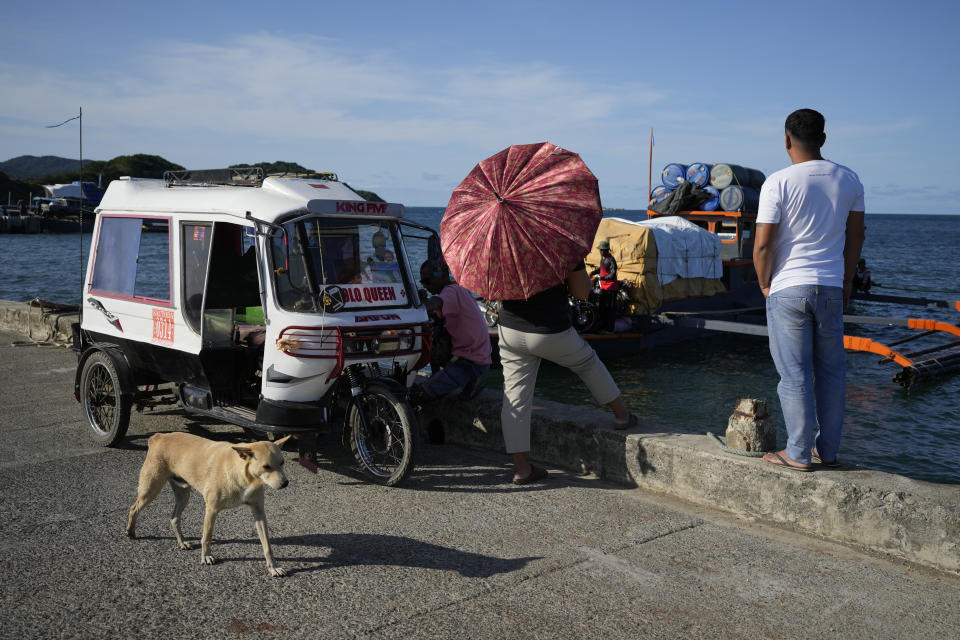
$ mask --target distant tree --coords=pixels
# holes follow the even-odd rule
[[[282,161],[264,162],[245,164],[230,165],[230,168],[253,166],[258,166],[263,168],[265,174],[286,173],[310,173],[312,171],[297,163]]]
[[[29,207],[33,196],[43,196],[45,191],[42,185],[24,181],[10,179],[5,173],[0,172],[0,198],[2,198],[2,204],[16,204],[22,199]]]
[[[297,174],[314,174],[333,173],[308,169],[297,163],[282,161],[274,162],[262,162],[258,163],[230,165],[230,168],[253,166],[258,166],[262,168],[265,175],[286,173]],[[378,202],[386,202],[374,192],[355,189],[348,184],[344,182],[344,184],[350,188],[367,201]]]
[[[355,192],[366,200],[373,202],[386,202],[380,196],[373,192],[364,190],[354,189]]]
[[[169,161],[159,156],[144,154],[137,154],[130,156],[118,156],[107,162],[103,168],[104,178],[115,179],[123,175],[144,178],[162,178],[165,171],[170,170],[184,170],[183,166]]]
[[[146,154],[136,154],[116,157],[107,161],[84,161],[82,181],[100,182],[104,188],[113,180],[123,176],[142,178],[162,178],[165,170],[182,170],[186,167],[171,162],[159,156]],[[51,156],[39,158],[31,156],[22,156],[0,164],[0,170],[8,164],[20,171],[50,167],[62,168],[76,162],[77,168],[58,172],[47,172],[31,180],[37,195],[43,192],[42,184],[69,183],[80,179],[78,161]],[[266,175],[283,173],[320,174],[327,173],[308,169],[297,163],[285,161],[276,161],[245,164],[233,164],[230,168],[253,166],[262,167]],[[343,183],[366,200],[374,202],[385,202],[379,195],[371,191],[354,189],[347,184]],[[24,192],[23,188],[17,187],[17,193]],[[5,176],[5,186],[10,180]],[[29,185],[25,192],[30,193]]]
[[[103,187],[107,186],[109,182],[122,176],[126,176],[142,178],[162,178],[164,170],[183,170],[182,166],[168,161],[160,156],[145,154],[135,154],[128,156],[118,156],[108,161],[92,161],[84,163],[82,180],[93,182],[102,181]],[[68,183],[80,179],[79,170],[52,175],[44,175],[37,181],[45,184],[58,183]]]
[[[46,175],[54,175],[66,172],[76,171],[79,166],[79,160],[53,156],[37,156],[23,155],[0,163],[0,170],[12,179],[27,180]]]

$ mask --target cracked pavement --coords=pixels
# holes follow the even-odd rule
[[[88,439],[80,406],[72,398],[74,356],[67,350],[9,346],[15,336],[0,333],[0,475],[4,488],[0,509],[3,578],[0,636],[12,638],[396,638],[594,638],[782,638],[828,634],[843,638],[960,638],[960,578],[863,553],[858,550],[689,505],[655,494],[616,486],[554,469],[547,483],[513,487],[506,456],[422,443],[419,468],[403,488],[384,488],[362,481],[330,439],[322,446],[320,472],[313,475],[295,463],[295,453],[286,453],[291,486],[265,495],[273,555],[289,577],[269,578],[249,510],[242,508],[220,514],[214,533],[215,566],[201,566],[198,550],[178,551],[168,522],[174,499],[168,488],[140,515],[137,540],[127,540],[123,531],[150,433],[182,429],[215,438],[243,439],[240,429],[194,421],[175,409],[135,414],[122,448],[103,449]],[[182,518],[186,540],[198,541],[203,517],[203,499],[195,493]]]

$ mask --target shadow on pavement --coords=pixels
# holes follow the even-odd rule
[[[322,547],[329,547],[331,551],[328,556],[305,557],[281,557],[280,562],[317,562],[320,566],[291,569],[290,574],[343,566],[377,565],[386,566],[403,566],[451,571],[456,571],[465,577],[484,578],[521,569],[531,561],[541,557],[501,558],[468,552],[399,536],[368,534],[310,534],[310,535],[282,537],[271,541],[274,546],[288,545]]]
[[[276,563],[281,566],[297,563],[314,563],[309,567],[287,568],[288,575],[339,567],[370,566],[395,566],[454,571],[467,578],[486,578],[499,574],[510,573],[524,568],[529,562],[542,559],[542,556],[514,558],[501,558],[469,552],[399,536],[372,534],[310,534],[305,535],[270,538],[276,553]],[[220,564],[243,562],[263,563],[263,556],[259,553],[260,545],[258,538],[240,539],[215,539],[212,553]],[[305,557],[289,556],[275,548],[284,546],[331,548],[330,554]],[[218,554],[224,544],[246,544],[258,550],[247,557],[223,557]],[[173,542],[172,536],[149,536],[138,536],[137,540]],[[198,539],[185,536],[185,540],[193,544],[194,548],[186,553],[199,552],[200,544]]]

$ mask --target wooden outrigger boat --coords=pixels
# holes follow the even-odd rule
[[[765,301],[760,290],[753,259],[753,252],[757,214],[746,211],[710,211],[686,210],[673,214],[714,235],[719,239],[719,257],[722,263],[721,288],[698,295],[663,297],[656,309],[649,306],[640,313],[632,312],[627,329],[610,332],[594,331],[597,309],[590,304],[586,313],[580,304],[571,303],[574,325],[603,359],[634,355],[642,350],[718,333],[736,333],[766,337]],[[843,315],[844,323],[904,327],[920,332],[885,345],[864,336],[844,335],[844,345],[847,350],[873,353],[883,356],[881,363],[895,363],[903,367],[893,378],[907,389],[919,380],[960,370],[960,340],[951,340],[909,351],[893,349],[916,340],[945,336],[960,337],[960,326],[935,319],[882,317]],[[932,305],[948,309],[947,301],[855,292],[852,299],[910,305]],[[496,347],[496,303],[482,303],[491,331],[491,340]],[[647,208],[647,221],[661,220],[670,216]],[[647,193],[651,195],[653,133],[651,129],[650,164]],[[960,300],[952,305],[960,312]]]
[[[903,367],[892,379],[907,389],[919,380],[960,370],[960,332],[960,326],[936,319],[863,316],[844,314],[844,324],[876,325],[914,329],[919,332],[886,344],[862,336],[844,335],[844,346],[846,350],[872,353],[883,356],[880,364],[895,363]],[[753,298],[750,283],[757,284],[752,255],[756,213],[685,211],[677,214],[721,236],[723,247],[724,284],[741,293],[731,298],[741,303],[745,298]],[[677,312],[665,305],[659,314],[662,324],[703,331],[726,332],[767,336],[766,323],[740,322],[719,317],[725,315],[742,315],[749,312],[764,312],[765,307],[739,308],[735,306],[725,310],[709,309]],[[946,301],[921,298],[854,292],[851,299],[889,303],[950,308]],[[920,339],[946,336],[948,340],[910,351],[893,349]],[[648,210],[648,218],[654,218],[662,214]],[[960,301],[954,301],[954,307],[960,313]]]
[[[752,258],[756,213],[713,211],[682,211],[675,214],[720,237],[723,291],[707,295],[665,300],[659,308],[649,313],[632,316],[629,330],[610,332],[588,329],[580,333],[603,359],[636,355],[639,351],[726,332],[766,337],[765,309]],[[844,316],[845,324],[901,327],[917,330],[916,334],[885,344],[863,336],[845,335],[844,345],[847,350],[872,353],[882,356],[880,363],[894,363],[902,367],[892,379],[907,388],[920,380],[960,370],[960,326],[936,319],[862,316],[849,314]],[[947,301],[856,292],[852,299],[909,305],[948,307]],[[947,341],[907,351],[902,349],[903,345],[946,335]],[[497,339],[495,311],[486,306],[492,341]],[[647,210],[648,221],[664,217],[655,211]],[[960,301],[953,304],[960,312]]]

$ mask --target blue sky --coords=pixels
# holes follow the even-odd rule
[[[960,213],[959,163],[960,10],[945,1],[885,2],[600,2],[298,2],[282,2],[79,2],[5,3],[0,59],[0,161],[21,155],[78,156],[76,123],[57,129],[44,129],[83,110],[83,156],[100,160],[133,153],[154,153],[189,168],[209,168],[244,162],[283,160],[337,173],[347,182],[409,206],[444,206],[455,186],[477,162],[511,144],[550,141],[579,153],[598,177],[604,206],[641,209],[646,199],[650,129],[654,129],[653,183],[667,162],[733,162],[771,172],[789,164],[783,146],[783,118],[796,107],[813,107],[827,116],[826,157],[857,170],[865,187],[868,213]]]

